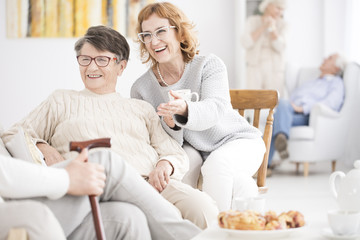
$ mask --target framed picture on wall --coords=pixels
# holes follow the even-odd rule
[[[154,2],[156,0],[15,0],[6,0],[6,16],[7,38],[57,38],[78,37],[84,35],[86,30],[91,26],[98,25],[104,25],[109,26],[117,30],[125,36],[130,37],[134,37],[137,20],[137,16],[139,12],[146,4]]]

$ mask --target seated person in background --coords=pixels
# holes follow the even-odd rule
[[[0,155],[0,196],[8,198],[6,202],[0,202],[0,239],[5,239],[10,228],[19,226],[26,229],[29,239],[49,239],[53,240],[78,239],[96,239],[95,231],[88,197],[83,195],[98,195],[104,224],[104,228],[107,239],[136,239],[140,240],[149,239],[189,239],[199,233],[200,229],[187,220],[183,220],[174,206],[164,199],[137,174],[135,170],[116,154],[106,150],[98,151],[92,150],[87,163],[88,153],[86,149],[73,160],[64,161],[50,167],[46,167],[5,156]]]
[[[345,94],[344,84],[342,78],[339,76],[345,68],[345,59],[338,54],[332,54],[324,60],[322,64],[319,68],[321,72],[320,76],[316,79],[308,81],[293,91],[289,100],[280,99],[279,104],[276,109],[274,116],[273,133],[269,157],[269,166],[272,167],[280,163],[272,163],[272,159],[275,150],[278,151],[279,155],[282,160],[288,158],[289,154],[287,150],[287,140],[289,137],[290,127],[295,126],[308,125],[309,121],[309,114],[315,103],[322,103],[335,111],[339,111],[343,103]]]
[[[37,146],[43,154],[48,165],[74,157],[75,152],[69,152],[69,141],[83,141],[97,138],[110,137],[112,141],[112,150],[120,155],[131,165],[166,199],[175,205],[180,211],[183,217],[193,222],[201,228],[206,228],[209,222],[215,220],[218,212],[215,202],[208,195],[181,182],[182,177],[188,169],[188,158],[182,147],[163,130],[158,116],[150,104],[141,100],[123,98],[116,90],[117,79],[125,69],[129,56],[129,46],[125,38],[115,30],[104,26],[89,27],[85,36],[79,39],[75,44],[75,49],[80,70],[80,74],[85,87],[83,91],[63,90],[57,90],[20,122],[4,133],[3,139],[6,143],[16,132],[19,125],[37,142]]]

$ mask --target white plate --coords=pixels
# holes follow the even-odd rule
[[[290,235],[298,232],[303,231],[306,226],[306,225],[302,227],[283,230],[235,230],[222,228],[217,225],[216,225],[218,229],[219,229],[224,232],[228,233],[228,235],[245,239],[253,240],[258,239],[267,239],[265,240],[271,239],[275,239],[284,238],[290,236]]]
[[[360,234],[353,235],[349,236],[345,236],[335,235],[330,228],[324,228],[322,232],[323,236],[324,236],[330,239],[335,240],[354,240],[360,238]]]

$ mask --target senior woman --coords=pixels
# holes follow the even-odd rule
[[[203,178],[202,190],[210,195],[217,203],[220,211],[230,209],[233,196],[248,196],[257,194],[257,187],[252,177],[260,165],[265,151],[265,147],[259,131],[253,127],[233,109],[230,100],[226,67],[222,61],[214,55],[204,56],[196,56],[198,43],[193,31],[194,27],[181,10],[169,2],[161,2],[145,6],[139,13],[137,30],[139,38],[141,53],[145,63],[149,62],[151,67],[133,84],[130,96],[148,101],[157,111],[161,118],[163,127],[172,137],[185,146],[185,150],[190,153],[190,163],[193,159],[193,149],[197,150],[201,155],[204,161],[201,171]],[[174,90],[188,89],[199,94],[200,98],[197,102],[182,99]],[[169,101],[168,93],[170,91],[175,100]]]
[[[134,99],[123,98],[116,90],[117,78],[122,75],[129,57],[129,46],[125,38],[115,30],[104,26],[96,26],[88,29],[86,35],[78,40],[75,45],[75,49],[81,77],[85,87],[83,91],[63,90],[57,90],[23,120],[12,128],[4,137],[5,143],[17,130],[16,126],[21,125],[32,137],[43,154],[48,165],[73,157],[74,152],[69,152],[69,141],[80,141],[104,137],[110,137],[112,141],[112,150],[121,156],[131,165],[166,199],[177,207],[184,218],[190,220],[201,228],[205,228],[217,216],[218,210],[214,201],[206,194],[181,182],[183,176],[188,168],[188,159],[186,154],[178,143],[163,130],[158,116],[151,105],[147,102]]]
[[[285,0],[263,0],[259,6],[259,11],[263,14],[250,16],[246,21],[245,30],[241,38],[241,43],[246,50],[247,78],[247,88],[254,89],[277,89],[282,97],[285,93],[285,80],[284,76],[285,70],[285,66],[284,55],[286,47],[286,38],[287,26],[283,18],[283,12],[286,6]]]

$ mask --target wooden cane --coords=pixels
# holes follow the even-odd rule
[[[89,198],[92,211],[93,218],[96,234],[98,240],[106,240],[103,223],[102,224],[101,215],[99,204],[96,198],[96,196],[90,194]],[[80,153],[85,147],[89,150],[93,148],[100,147],[111,147],[111,143],[110,138],[99,138],[101,139],[96,139],[87,141],[75,142],[74,141],[70,142],[70,151],[76,151]]]

